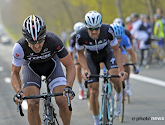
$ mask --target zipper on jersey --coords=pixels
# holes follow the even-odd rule
[[[95,39],[96,48],[97,54],[99,54],[97,46],[97,40]]]

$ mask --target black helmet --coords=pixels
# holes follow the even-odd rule
[[[22,28],[22,33],[23,35],[29,43],[36,44],[34,43],[39,43],[39,41],[45,39],[46,35],[46,26],[44,22],[41,17],[35,15],[31,15],[29,16],[24,20]]]

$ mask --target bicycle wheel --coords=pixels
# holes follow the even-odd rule
[[[44,125],[53,125],[50,120],[46,119],[44,122]]]
[[[107,125],[107,95],[104,95],[104,102],[103,107],[104,105],[103,114],[103,125]]]
[[[124,119],[124,104],[125,92],[123,88],[122,93],[122,112],[120,116],[119,117],[119,121],[122,123]]]
[[[126,95],[127,99],[126,98],[126,103],[129,104],[130,102],[130,97],[127,93]]]

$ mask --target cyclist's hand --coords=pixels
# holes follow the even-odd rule
[[[90,70],[84,70],[84,73],[82,74],[82,78],[87,81],[89,80],[89,77],[91,74]]]
[[[138,70],[135,62],[134,66],[133,71],[136,75],[137,74],[139,73],[139,68]]]
[[[66,86],[63,91],[63,95],[66,99],[67,101],[67,94],[69,94],[69,99],[72,100],[75,96],[74,90],[73,92],[72,89],[70,86]]]
[[[128,79],[128,73],[122,71],[123,72],[121,72],[118,74],[121,78],[123,82],[125,80]]]
[[[25,97],[23,93],[23,91],[18,91],[17,94],[14,95],[13,100],[17,105],[18,101],[20,106],[21,105],[23,101],[22,98]]]
[[[138,74],[139,72],[139,70],[137,68],[135,72],[135,69],[133,69],[134,74]]]

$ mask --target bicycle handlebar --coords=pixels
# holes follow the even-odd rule
[[[138,70],[135,63],[123,63],[123,67],[124,66],[132,65],[134,69],[138,74],[139,72],[139,68]]]
[[[96,75],[92,74],[91,73],[90,77],[94,77],[105,78],[113,78],[111,77],[116,78],[120,78],[120,76],[118,75],[98,75],[94,74]],[[87,88],[87,84],[91,84],[87,82],[89,81],[87,81],[85,80],[84,84],[85,88]],[[122,81],[123,86],[123,90],[125,87],[125,83],[126,82]],[[86,76],[87,78],[87,73],[85,74]],[[123,77],[123,74],[122,75]]]
[[[64,94],[62,93],[54,93],[48,94],[44,93],[40,95],[28,96],[22,98],[20,95],[18,99],[21,99],[19,100],[24,99],[22,100],[31,99],[35,99],[44,98],[45,99],[49,97],[57,96],[61,96]],[[66,95],[67,97],[69,110],[72,111],[71,100],[70,102],[69,96],[69,92],[66,91]],[[17,112],[20,111],[20,115],[23,116],[24,116],[23,112],[22,107],[23,106],[19,105],[21,103],[17,103]]]

